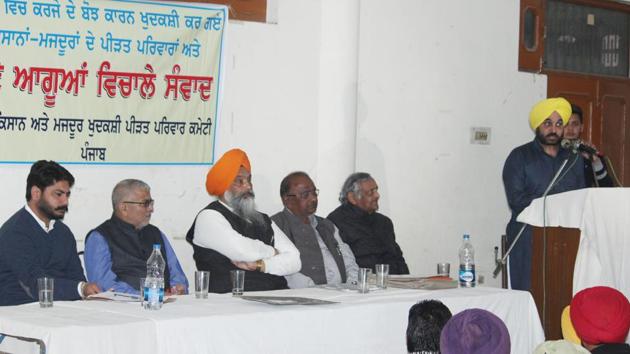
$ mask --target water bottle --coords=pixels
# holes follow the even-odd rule
[[[147,262],[147,273],[144,288],[144,299],[145,309],[155,310],[159,310],[163,304],[164,296],[164,276],[165,262],[160,251],[160,244],[154,244],[152,253]]]
[[[470,236],[467,234],[463,234],[463,241],[462,245],[459,250],[459,258],[460,262],[459,273],[459,281],[460,287],[474,287],[476,283],[475,269],[474,258],[474,250],[472,245],[470,242]]]

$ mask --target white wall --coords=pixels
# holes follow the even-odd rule
[[[341,7],[334,1],[302,0],[285,0],[278,3],[278,25],[231,21],[228,27],[223,112],[217,126],[217,158],[230,148],[240,147],[247,151],[252,164],[254,185],[260,209],[271,215],[281,209],[279,181],[292,170],[303,170],[312,175],[321,190],[321,210],[327,214],[336,203],[336,196],[344,177],[353,171],[358,32],[358,0],[344,1]],[[123,178],[139,178],[150,184],[156,203],[152,221],[174,240],[176,251],[190,279],[194,266],[191,247],[181,241],[197,212],[211,200],[204,188],[207,166],[104,166],[66,165],[76,178],[70,203],[70,210],[65,220],[80,241],[91,230],[111,215],[110,196],[114,184]],[[5,220],[24,204],[25,183],[30,165],[0,165],[0,223]]]
[[[435,272],[436,262],[448,261],[454,266],[458,264],[457,255],[463,233],[469,233],[476,250],[478,271],[485,274],[487,283],[499,284],[499,280],[492,280],[493,260],[493,247],[498,244],[509,215],[501,178],[503,162],[512,148],[531,139],[533,135],[527,124],[527,117],[531,106],[546,94],[546,78],[517,71],[518,1],[490,0],[483,3],[448,0],[399,0],[386,3],[376,0],[363,0],[361,4],[358,106],[357,168],[374,174],[380,186],[382,211],[394,220],[398,239],[413,272],[423,274]],[[491,145],[470,145],[470,130],[472,126],[491,127]]]
[[[500,176],[502,164],[510,149],[532,137],[525,120],[530,106],[545,94],[545,78],[517,72],[518,4],[512,1],[488,0],[481,11],[466,2],[450,0],[403,0],[389,1],[363,0],[278,0],[278,25],[231,21],[228,29],[223,114],[218,122],[217,156],[232,147],[241,147],[250,154],[258,203],[262,211],[272,214],[282,208],[278,195],[279,180],[290,171],[304,170],[311,174],[321,191],[319,214],[326,215],[337,205],[337,193],[345,177],[356,168],[373,172],[382,189],[381,210],[394,220],[399,241],[414,274],[433,273],[436,261],[455,263],[462,232],[470,232],[478,252],[479,269],[490,272],[491,252],[509,217]],[[113,185],[122,178],[140,178],[149,183],[157,206],[152,221],[176,241],[178,254],[189,275],[193,268],[190,248],[181,240],[198,210],[211,200],[203,188],[207,166],[100,166],[68,165],[77,180],[66,221],[79,239],[111,214],[109,198]],[[0,220],[5,220],[23,204],[28,165],[0,165]],[[492,127],[491,146],[469,146],[469,126]],[[493,35],[495,43],[484,40]]]

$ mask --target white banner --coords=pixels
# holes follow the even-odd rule
[[[221,5],[140,1],[66,0],[3,0],[4,5],[0,12],[0,162],[29,162],[41,159],[50,159],[65,163],[136,164],[205,164],[212,162],[216,122],[220,106],[221,68],[228,11]]]

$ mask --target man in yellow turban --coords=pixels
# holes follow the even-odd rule
[[[256,210],[251,175],[251,167],[247,154],[239,149],[232,149],[224,154],[209,171],[206,178],[206,189],[209,194],[218,198],[203,209],[197,216],[186,237],[193,247],[197,270],[210,270],[210,292],[224,293],[231,291],[230,271],[239,268],[245,270],[245,291],[253,291],[287,289],[287,284],[284,276],[298,272],[301,267],[299,252],[287,237],[271,220],[267,215]]]
[[[585,187],[584,164],[582,156],[561,148],[560,143],[563,137],[564,127],[567,123],[572,112],[570,104],[565,98],[547,98],[539,102],[532,108],[529,117],[530,128],[535,131],[535,138],[530,142],[513,149],[506,160],[503,171],[503,180],[508,203],[512,213],[506,229],[506,233],[510,244],[514,241],[523,224],[516,222],[517,216],[535,199],[541,197],[560,168],[564,165],[561,176],[550,190],[548,194],[553,194],[578,189]],[[530,290],[531,286],[531,258],[532,252],[531,227],[527,226],[512,251],[509,258],[510,283],[513,289]]]

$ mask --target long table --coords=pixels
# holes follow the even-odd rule
[[[97,353],[271,353],[275,354],[284,353],[406,353],[405,336],[409,307],[422,299],[438,299],[445,303],[454,314],[469,308],[487,309],[503,319],[509,329],[513,353],[530,353],[545,338],[532,297],[528,292],[481,287],[468,289],[428,290],[395,289],[390,288],[365,294],[316,288],[275,291],[260,293],[250,292],[245,295],[295,296],[329,300],[338,303],[327,305],[272,305],[247,301],[227,294],[210,294],[208,299],[195,299],[194,295],[179,296],[175,302],[166,304],[158,311],[143,310],[138,303],[126,303],[98,301],[55,302],[53,308],[41,309],[37,303],[0,308],[0,333],[36,339],[42,342],[48,354]]]

